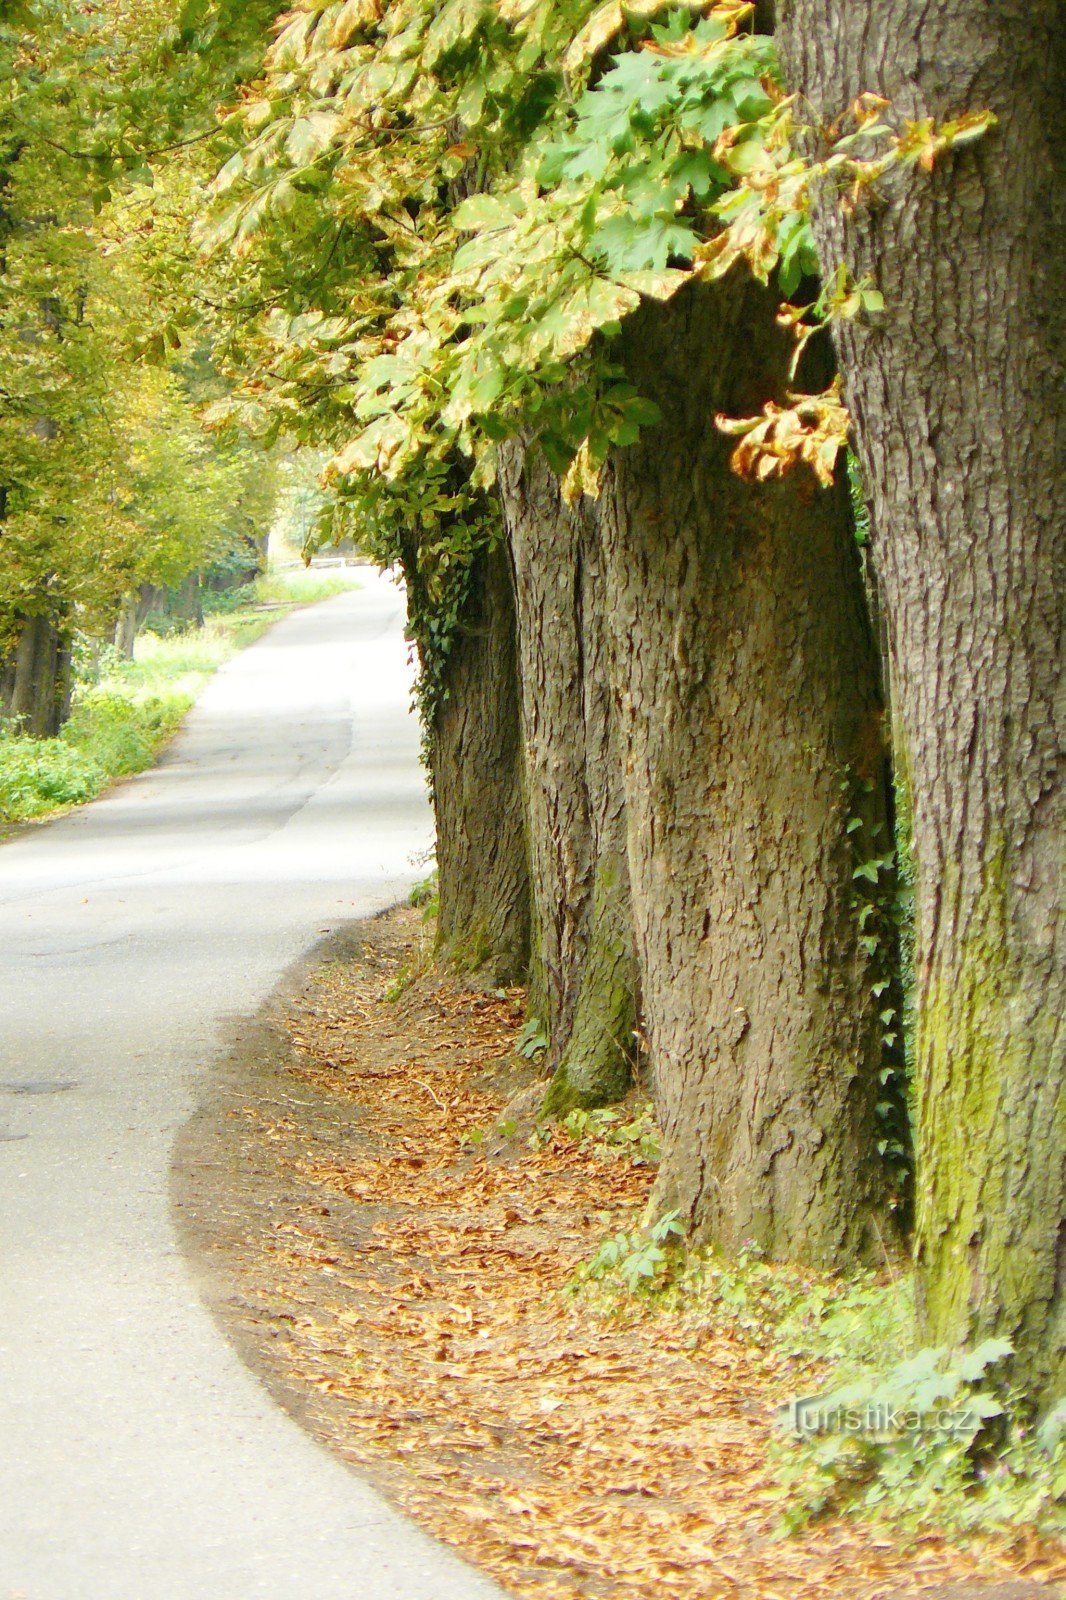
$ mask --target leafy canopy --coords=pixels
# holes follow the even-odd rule
[[[0,29],[0,582],[0,655],[14,641],[26,616],[42,613],[63,624],[105,629],[123,596],[144,582],[172,584],[234,537],[233,515],[265,477],[246,446],[221,448],[206,438],[195,414],[198,400],[193,342],[183,347],[174,318],[160,317],[160,282],[175,267],[162,264],[188,225],[188,210],[218,160],[206,147],[219,131],[214,102],[249,65],[249,50],[262,39],[263,7],[175,6],[167,0],[131,5],[113,1],[32,0],[6,9]]]
[[[384,496],[424,515],[427,488],[436,483],[442,516],[455,511],[453,461],[477,489],[492,486],[500,440],[518,434],[538,441],[573,492],[596,492],[598,471],[610,449],[633,442],[656,415],[611,362],[610,340],[644,298],[667,299],[695,277],[719,277],[739,262],[792,297],[818,269],[808,220],[812,190],[827,181],[855,200],[893,167],[923,162],[984,129],[986,117],[942,129],[885,122],[883,102],[857,101],[816,163],[796,154],[793,104],[783,93],[771,38],[753,31],[753,5],[737,0],[696,8],[449,0],[321,5],[308,1],[281,20],[265,79],[241,111],[242,145],[222,170],[204,247],[254,261],[259,280],[277,286],[275,305],[244,347],[247,403],[229,413],[247,423],[276,417],[336,449],[331,472],[339,499],[379,520]],[[807,456],[823,478],[830,471],[846,417],[836,393],[806,399],[795,449],[785,429],[748,438],[737,463]],[[836,277],[828,291],[784,312],[801,347],[831,316],[877,314],[877,292]],[[287,295],[285,276],[293,262],[314,266],[314,279]]]

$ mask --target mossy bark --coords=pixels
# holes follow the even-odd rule
[[[884,763],[877,671],[845,486],[826,492],[802,475],[772,487],[746,484],[729,469],[729,445],[713,427],[716,410],[751,415],[786,384],[789,344],[775,324],[773,296],[736,273],[721,286],[686,291],[667,307],[645,307],[623,330],[618,350],[639,390],[659,403],[664,421],[611,463],[599,511],[615,638],[612,656],[623,734],[630,865],[645,1024],[664,1143],[657,1197],[664,1208],[678,1209],[693,1231],[733,1251],[751,1239],[773,1256],[837,1267],[877,1247],[873,1222],[884,1212],[889,1182],[876,1148],[881,1036],[870,958],[861,945],[847,826],[854,791],[863,792],[870,826],[885,822]]]
[[[884,294],[886,313],[875,325],[843,324],[838,344],[872,516],[879,579],[889,626],[895,716],[904,733],[913,798],[913,844],[917,868],[916,1063],[919,1102],[917,1240],[924,1338],[951,1345],[996,1333],[1015,1342],[1014,1378],[1040,1400],[1061,1393],[1066,1373],[1066,928],[1061,902],[1063,803],[1057,761],[1061,745],[1063,600],[1066,565],[1066,240],[1059,217],[1065,177],[1066,39],[1056,1],[876,0],[859,13],[837,0],[790,0],[782,6],[782,63],[815,118],[828,123],[862,90],[883,94],[897,117],[944,119],[966,109],[992,109],[998,126],[976,144],[939,161],[931,175],[908,172],[880,185],[876,203],[844,212],[829,194],[816,206],[815,225],[826,270],[844,260],[857,278],[869,274]]]
[[[972,909],[965,941],[923,984],[918,1024],[920,1171],[918,1242],[922,1316],[928,1339],[955,1343],[991,1332],[1008,1335],[1021,1355],[1025,1384],[1036,1398],[1058,1399],[1066,1385],[1066,1319],[1063,1308],[1061,1255],[1066,1245],[1058,1200],[1066,1143],[1066,1096],[1063,1091],[1061,1011],[1057,1017],[1049,993],[1033,987],[1028,962],[1018,963],[1004,858],[990,862],[985,892]]]
[[[622,1098],[630,1088],[635,1050],[634,953],[628,878],[623,857],[602,855],[597,866],[590,918],[589,941],[569,1034],[545,1097],[541,1113],[548,1117],[564,1117],[570,1110],[605,1105]]]
[[[603,1104],[620,1097],[628,1088],[634,1036],[634,971],[621,766],[607,660],[606,594],[598,542],[586,517],[563,503],[557,481],[544,459],[515,445],[505,451],[500,487],[514,570],[522,692],[526,812],[534,907],[532,1006],[547,1028],[552,1079],[546,1107],[556,1115],[576,1105]]]
[[[468,971],[481,970],[496,984],[524,981],[529,961],[530,895],[522,796],[522,749],[512,581],[506,548],[498,544],[478,552],[426,736],[436,821],[439,890],[438,949],[443,958]],[[407,559],[409,599],[417,636],[422,617],[416,549]]]

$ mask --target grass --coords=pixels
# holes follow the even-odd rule
[[[308,604],[327,598],[356,586],[358,581],[347,574],[351,569],[325,570],[301,567],[268,573],[251,584],[220,592],[205,591],[203,598],[205,612],[215,616],[236,615],[251,606]]]
[[[72,715],[57,738],[34,739],[0,723],[0,825],[41,818],[93,799],[116,780],[148,768],[171,737],[213,673],[243,647],[255,641],[283,612],[353,588],[350,576],[300,570],[272,574],[219,600],[203,628],[158,635],[148,630],[137,638],[134,661],[126,660],[106,647],[92,664],[90,650],[75,691]]]

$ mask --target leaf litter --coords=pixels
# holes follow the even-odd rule
[[[895,1545],[846,1520],[780,1538],[780,1500],[767,1459],[777,1408],[789,1393],[789,1359],[715,1326],[697,1336],[656,1300],[636,1296],[614,1311],[566,1290],[605,1235],[637,1226],[651,1189],[650,1169],[558,1126],[530,1141],[533,1069],[514,1050],[524,1020],[521,990],[477,992],[427,964],[421,914],[405,907],[364,925],[339,958],[323,962],[242,1041],[209,1104],[182,1137],[175,1176],[177,1216],[208,1296],[248,1360],[289,1410],[406,1512],[517,1596],[538,1600],[902,1600],[923,1595],[980,1594],[984,1585],[1028,1578],[1021,1592],[1051,1595],[1042,1582],[1063,1575],[1043,1546],[960,1548],[931,1535]]]

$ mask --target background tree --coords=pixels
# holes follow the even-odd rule
[[[246,67],[249,44],[260,46],[265,9],[239,23],[235,8],[155,5],[132,8],[106,3],[72,6],[62,1],[9,7],[0,32],[0,188],[4,197],[0,222],[0,450],[0,711],[34,734],[53,734],[70,705],[70,641],[76,626],[100,636],[112,631],[119,610],[136,620],[131,601],[156,585],[176,583],[225,545],[240,479],[238,459],[208,445],[194,416],[192,392],[176,373],[149,370],[135,360],[155,340],[157,358],[175,355],[180,341],[173,325],[154,331],[152,270],[160,257],[155,232],[156,212],[130,198],[131,185],[149,193],[155,176],[150,162],[176,150],[187,155],[176,186],[187,199],[204,136],[217,133],[214,99]]]

